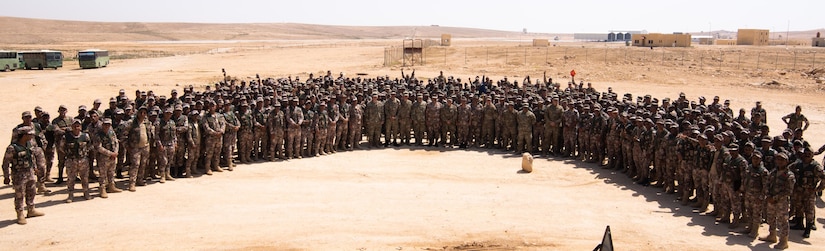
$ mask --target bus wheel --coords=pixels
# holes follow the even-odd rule
[[[39,70],[44,70],[45,69],[42,64],[39,64],[39,68],[38,66]]]
[[[4,71],[10,71],[10,69],[11,69],[9,65],[5,65]]]

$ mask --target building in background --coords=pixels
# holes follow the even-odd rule
[[[737,45],[747,45],[762,46],[769,45],[769,30],[759,29],[739,29],[737,33]]]
[[[632,37],[633,46],[646,47],[691,47],[691,34],[676,33],[672,34],[651,33],[649,34],[633,34]]]
[[[812,40],[811,45],[814,47],[825,47],[825,38],[821,37],[821,33],[819,32],[817,32],[816,37],[812,38]]]

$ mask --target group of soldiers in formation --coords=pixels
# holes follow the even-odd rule
[[[90,199],[89,179],[99,181],[99,197],[122,191],[114,183],[128,171],[128,191],[134,191],[149,180],[157,180],[161,183],[179,178],[234,169],[236,162],[245,163],[311,157],[360,148],[365,135],[368,148],[407,145],[456,148],[494,148],[518,154],[526,152],[551,158],[573,158],[623,172],[639,184],[659,187],[669,194],[677,193],[683,205],[690,203],[704,213],[713,204],[711,215],[735,228],[743,224],[755,238],[763,219],[770,227],[770,234],[762,240],[779,243],[776,248],[787,248],[790,215],[795,228],[803,229],[806,238],[815,227],[815,197],[825,186],[823,167],[812,157],[825,149],[814,152],[802,135],[809,125],[800,108],[781,119],[788,125],[781,135],[771,137],[765,110],[758,101],[748,115],[743,108],[735,115],[728,100],[721,103],[718,96],[709,104],[704,97],[691,101],[682,93],[675,99],[646,96],[619,95],[608,88],[607,92],[598,92],[589,84],[569,82],[566,88],[545,77],[536,81],[526,77],[521,83],[504,78],[495,82],[486,76],[466,80],[442,75],[424,81],[402,71],[401,78],[380,77],[370,78],[335,76],[328,71],[325,75],[302,80],[298,77],[239,80],[226,79],[196,92],[192,86],[185,87],[181,96],[175,89],[169,97],[138,89],[132,99],[122,90],[109,100],[109,107],[104,109],[97,99],[91,108],[80,106],[75,117],[67,115],[68,108],[61,105],[55,118],[39,107],[21,114],[23,122],[15,128],[3,162],[4,183],[8,184],[12,175],[19,224],[26,224],[26,218],[44,215],[34,209],[34,194],[48,193],[45,182],[63,183],[65,167],[69,202],[74,201],[74,184],[79,179],[85,199]],[[49,176],[57,152],[58,179],[54,182]]]

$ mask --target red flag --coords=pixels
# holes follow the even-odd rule
[[[576,73],[575,70],[571,70],[570,75],[572,76],[570,77],[575,77]]]

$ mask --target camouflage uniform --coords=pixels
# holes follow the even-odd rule
[[[760,158],[759,162],[757,163],[750,164],[745,173],[744,184],[744,203],[746,215],[743,216],[751,221],[747,223],[751,230],[758,229],[763,219],[762,215],[766,192],[769,173],[762,163]]]
[[[742,174],[747,167],[747,161],[740,155],[731,158],[723,165],[722,190],[723,202],[727,205],[720,205],[723,209],[721,217],[723,221],[727,220],[729,214],[732,213],[733,220],[732,221],[732,226],[737,226],[742,212],[742,200],[741,196]]]
[[[276,106],[271,110],[269,118],[267,122],[267,128],[269,129],[270,141],[270,145],[269,154],[270,160],[274,160],[276,158],[281,159],[285,159],[284,148],[284,138],[286,127],[286,120],[284,112],[280,108],[280,104],[276,101]]]
[[[34,207],[34,199],[36,192],[36,179],[34,157],[28,144],[23,145],[13,142],[7,148],[4,156],[2,168],[4,176],[4,183],[8,185],[11,181],[14,192],[14,205],[16,211],[21,212],[25,209]],[[9,172],[11,175],[11,179],[9,179]]]
[[[266,123],[268,119],[269,113],[262,107],[257,107],[253,111],[254,122],[253,125],[253,132],[251,144],[251,149],[250,149],[253,159],[263,160],[265,156],[266,148],[268,144],[268,132],[266,127]],[[261,100],[259,100],[259,105],[263,105]]]
[[[336,146],[335,146],[337,150],[345,150],[347,147],[349,139],[348,129],[350,121],[351,105],[347,103],[342,102],[338,105],[339,111],[338,110],[339,118],[337,123],[336,134]]]
[[[119,149],[119,142],[113,129],[110,128],[108,131],[100,130],[94,138],[93,143],[96,151],[98,152],[97,159],[100,175],[98,180],[101,193],[105,193],[103,191],[108,185],[110,192],[114,186],[114,175],[116,162]],[[100,196],[104,197],[106,196],[102,195]]]
[[[481,126],[482,128],[482,134],[481,138],[486,148],[490,148],[494,145],[496,137],[496,122],[498,115],[497,107],[490,102],[483,107],[483,118]]]
[[[412,128],[416,144],[420,146],[423,145],[425,132],[427,131],[426,117],[426,111],[428,106],[427,102],[422,99],[421,101],[415,101],[412,105],[410,113]]]
[[[251,162],[250,157],[251,152],[252,154],[253,142],[253,132],[255,123],[252,112],[248,108],[247,104],[243,103],[245,104],[241,104],[241,109],[238,113],[237,119],[239,123],[240,127],[238,134],[239,141],[238,142],[239,147],[238,152],[238,158],[241,163],[247,163]]]
[[[220,170],[219,165],[222,146],[222,141],[225,128],[225,123],[223,119],[223,115],[217,112],[212,112],[206,114],[202,120],[201,130],[203,130],[205,140],[203,152],[204,160],[204,166],[207,175],[211,175],[212,171],[216,171]]]
[[[770,172],[766,183],[768,216],[766,220],[770,227],[771,233],[778,230],[778,236],[781,238],[788,239],[789,231],[788,211],[789,213],[790,196],[793,190],[796,180],[794,173],[790,170],[786,169],[785,170],[777,169]]]
[[[66,157],[68,193],[69,194],[67,202],[71,202],[73,198],[75,178],[79,176],[84,194],[85,199],[90,199],[89,192],[88,158],[89,153],[92,149],[91,137],[86,133],[80,132],[77,136],[70,132],[65,134],[65,138],[61,147],[67,153]]]
[[[508,108],[501,114],[501,129],[502,133],[501,138],[501,148],[505,150],[505,151],[509,150],[511,151],[516,150],[517,145],[516,142],[518,136],[517,133],[517,122],[518,112],[509,108]],[[509,103],[508,107],[513,107],[513,105]]]
[[[524,104],[521,111],[517,115],[517,137],[515,145],[515,149],[516,153],[530,152],[532,148],[532,132],[534,124],[536,120],[536,115],[527,108],[527,104]]]
[[[412,126],[412,119],[411,112],[412,114],[413,105],[412,101],[406,98],[409,95],[405,94],[403,99],[400,102],[398,109],[398,126],[400,136],[399,137],[403,144],[410,144],[410,137]]]
[[[366,131],[367,141],[371,147],[377,147],[381,145],[381,139],[380,141],[382,124],[383,120],[382,116],[384,112],[383,107],[383,103],[380,101],[374,100],[367,103],[364,112],[364,120]]]
[[[286,159],[297,158],[301,158],[301,124],[303,124],[303,112],[301,108],[296,105],[288,107],[286,116],[288,128],[286,138]],[[297,100],[292,101],[297,103]]]
[[[390,98],[383,102],[384,121],[385,133],[385,140],[384,144],[385,146],[391,143],[397,143],[398,129],[399,124],[398,117],[398,113],[400,102],[393,94]]]
[[[471,121],[469,127],[470,134],[469,139],[471,142],[471,147],[478,147],[484,143],[482,132],[482,126],[484,123],[484,110],[482,106],[475,101],[471,106],[472,113],[471,114]]]
[[[161,183],[164,183],[168,179],[173,179],[171,176],[171,164],[174,163],[175,152],[177,147],[177,132],[176,134],[177,127],[174,120],[164,118],[160,122],[157,128],[157,141],[156,143],[158,147],[158,169]],[[171,111],[167,111],[167,113],[171,113]]]
[[[362,130],[364,119],[364,113],[363,106],[359,104],[353,104],[351,107],[349,119],[348,132],[347,134],[349,138],[348,138],[347,142],[351,147],[360,149],[359,143],[362,139]]]
[[[187,148],[186,135],[189,129],[189,124],[187,114],[182,113],[178,116],[173,116],[174,122],[177,127],[176,131],[177,145],[175,152],[174,158],[174,162],[169,164],[174,171],[172,176],[177,176],[181,174],[186,164],[185,157],[186,159],[186,150]],[[178,111],[183,107],[175,107],[175,110]]]
[[[318,113],[314,131],[316,136],[316,140],[312,146],[314,156],[323,155],[327,154],[324,152],[330,126],[331,119],[325,106],[325,103],[322,102]]]
[[[458,115],[458,111],[457,107],[453,104],[448,102],[440,110],[440,115],[439,120],[441,124],[441,143],[446,146],[451,146],[456,145],[457,138],[456,131],[456,120]],[[449,144],[447,141],[449,136]]]
[[[816,205],[817,191],[821,191],[823,186],[822,182],[825,180],[825,171],[823,171],[823,166],[815,160],[811,160],[811,162],[806,164],[802,159],[790,165],[797,178],[794,192],[794,196],[799,196],[798,205],[794,207],[797,211],[792,213],[797,217],[802,218],[803,216],[809,229],[815,223],[816,215],[815,217]]]
[[[130,191],[134,191],[134,185],[143,185],[144,183],[143,177],[144,177],[149,160],[150,144],[152,137],[150,134],[150,123],[147,119],[141,122],[136,118],[129,122],[128,132],[129,152],[130,165],[128,171],[130,182]]]
[[[199,114],[197,111],[193,111],[190,115],[192,119],[189,123],[187,133],[185,136],[187,151],[186,165],[185,168],[186,177],[192,178],[198,167],[199,160],[201,156],[201,145],[202,137],[201,132],[202,128],[201,125],[201,121],[198,120]]]
[[[326,139],[325,144],[321,146],[323,151],[328,154],[334,153],[336,150],[336,143],[341,140],[337,138],[337,132],[338,124],[340,120],[340,110],[338,107],[338,105],[333,102],[329,102],[329,106],[326,111],[329,117],[329,124],[326,133]]]
[[[59,116],[52,121],[55,131],[55,145],[60,146],[64,138],[64,134],[70,129],[72,123],[72,119],[70,117],[63,115],[65,116]],[[61,182],[64,173],[65,163],[65,153],[62,148],[56,147],[57,156],[58,176],[58,182]],[[61,108],[62,110],[66,108]]]
[[[551,153],[560,154],[562,146],[558,144],[561,132],[564,112],[563,108],[559,105],[550,104],[543,109],[545,122],[544,127],[544,134],[541,148],[544,155],[547,155]]]
[[[442,108],[442,104],[437,101],[433,97],[433,101],[427,104],[426,109],[426,119],[427,133],[428,141],[431,146],[436,145],[441,135],[440,109]]]
[[[457,144],[461,147],[465,147],[465,148],[469,145],[470,137],[470,125],[472,122],[472,115],[473,111],[469,104],[465,103],[460,105],[457,109],[456,123],[456,128],[455,128]]]
[[[233,155],[238,142],[238,131],[240,128],[240,121],[232,110],[231,108],[222,114],[223,116],[222,121],[224,121],[224,130],[222,142],[222,156],[226,164],[230,171],[235,167]],[[251,145],[251,134],[248,140],[244,140],[246,143]],[[248,160],[249,151],[243,153]]]

